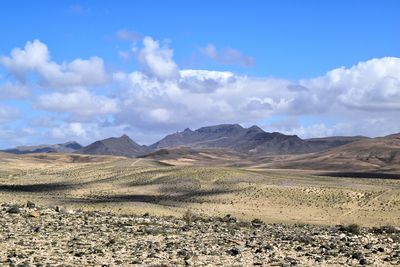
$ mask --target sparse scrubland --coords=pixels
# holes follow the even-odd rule
[[[143,265],[147,266],[204,265],[246,266],[251,265],[278,266],[349,265],[370,264],[377,267],[399,263],[400,179],[386,179],[339,177],[319,171],[301,170],[269,170],[257,168],[187,166],[174,166],[147,159],[129,159],[121,157],[60,154],[50,154],[18,156],[2,154],[0,158],[0,203],[4,203],[1,209],[1,264],[8,265],[35,266],[41,262],[44,266],[65,265]],[[26,207],[28,200],[36,204]]]

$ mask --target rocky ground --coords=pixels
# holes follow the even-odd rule
[[[259,220],[248,222],[239,221],[231,216],[207,218],[196,216],[188,211],[183,218],[165,217],[154,217],[150,215],[118,215],[114,213],[74,211],[61,207],[45,208],[37,207],[32,201],[23,206],[8,204],[2,204],[0,208],[0,266],[220,266],[357,266],[361,265],[380,266],[391,266],[400,265],[400,229],[395,227],[360,228],[356,225],[344,226],[330,226],[266,224]]]

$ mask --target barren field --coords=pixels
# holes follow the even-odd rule
[[[143,214],[147,212],[153,215],[169,215],[180,216],[189,209],[198,215],[211,216],[223,216],[229,214],[246,221],[258,218],[267,223],[306,223],[328,225],[355,223],[366,226],[400,225],[400,181],[396,175],[382,176],[387,179],[378,179],[371,175],[335,173],[305,170],[274,170],[227,167],[173,166],[146,159],[131,159],[116,157],[57,154],[41,154],[26,156],[16,156],[0,154],[0,203],[23,203],[30,200],[43,206],[62,206],[73,209],[111,211],[121,214]]]

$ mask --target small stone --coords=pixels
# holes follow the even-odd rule
[[[235,256],[240,254],[241,252],[241,250],[239,248],[235,247],[230,250],[229,251],[232,256]]]
[[[252,226],[256,228],[258,228],[262,226],[263,222],[259,219],[255,218],[257,219],[253,219],[251,222]]]
[[[81,251],[77,252],[73,255],[76,257],[81,257],[85,254]]]
[[[10,207],[7,211],[7,213],[13,214],[17,214],[21,213],[21,209],[17,206],[14,206]]]
[[[26,207],[30,209],[32,209],[36,207],[35,203],[32,202],[28,200],[26,204]]]
[[[373,246],[372,243],[366,243],[368,244],[364,245],[364,248],[367,249],[372,249]]]
[[[360,260],[365,257],[363,255],[361,252],[360,252],[355,252],[352,254],[352,258],[355,259]]]
[[[185,249],[178,251],[177,254],[182,257],[184,258],[188,255],[188,251]]]
[[[386,250],[384,248],[380,247],[377,249],[377,251],[382,253]]]
[[[56,206],[55,211],[60,213],[63,214],[70,214],[71,212],[64,207],[60,206]]]
[[[369,263],[368,262],[367,259],[363,258],[359,260],[359,264],[361,265],[365,265]]]
[[[42,215],[39,214],[41,213],[37,211],[33,211],[29,213],[29,217],[38,218]]]

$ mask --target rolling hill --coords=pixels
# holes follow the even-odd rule
[[[322,152],[300,155],[289,156],[278,161],[273,161],[260,165],[264,167],[300,169],[328,170],[349,171],[371,171],[394,172],[400,171],[400,135],[396,134],[383,137],[363,139]],[[260,157],[259,161],[264,161]]]

